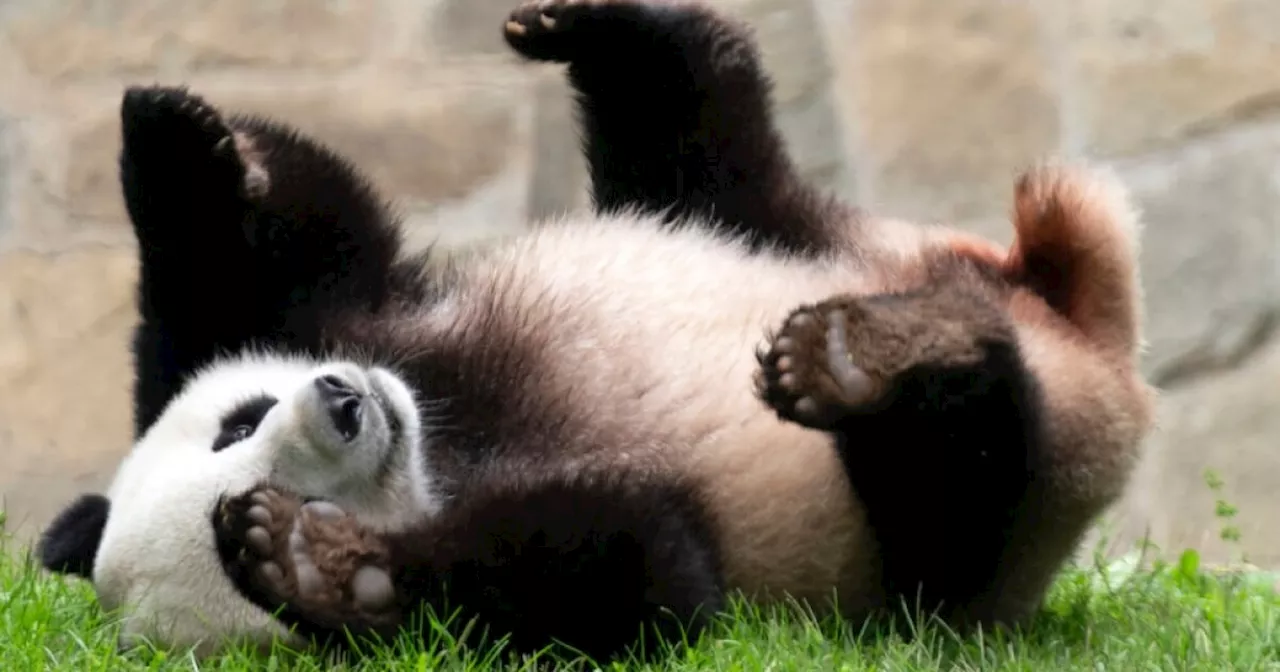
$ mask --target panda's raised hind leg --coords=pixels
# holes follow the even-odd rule
[[[820,251],[830,243],[829,227],[843,225],[849,214],[800,180],[773,119],[770,81],[762,70],[758,48],[745,27],[701,3],[677,0],[534,0],[517,7],[505,21],[504,36],[513,49],[528,59],[567,63],[569,80],[576,90],[595,205],[600,212],[628,208],[715,220],[761,244],[804,253]]]
[[[1013,325],[1002,309],[998,289],[963,269],[911,292],[871,296],[838,296],[794,310],[761,351],[756,392],[782,419],[832,433],[851,484],[866,508],[867,518],[880,548],[882,582],[891,598],[907,600],[907,606],[962,619],[983,614],[983,600],[1000,589],[995,584],[1020,504],[1028,499],[1042,446],[1042,401],[1039,383],[1024,362]]]

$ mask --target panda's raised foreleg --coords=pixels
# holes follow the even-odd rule
[[[668,212],[672,217],[690,215],[724,224],[751,237],[754,244],[776,245],[795,252],[815,252],[829,244],[828,226],[845,224],[849,217],[832,201],[822,197],[799,178],[773,120],[771,85],[761,66],[758,48],[746,27],[700,3],[665,0],[534,0],[513,10],[504,27],[506,41],[528,59],[568,63],[568,78],[576,91],[594,202],[601,212],[626,208]]]
[[[140,320],[133,342],[136,359],[135,422],[139,433],[152,422],[182,380],[217,354],[253,345],[307,350],[318,346],[325,317],[344,310],[373,310],[387,298],[391,263],[397,251],[398,236],[362,183],[343,162],[285,129],[251,119],[227,119],[201,97],[179,87],[129,87],[121,102],[123,145],[118,162],[124,199],[138,243],[141,263],[138,293]]]
[[[424,605],[462,629],[471,618],[488,631],[488,643],[505,636],[512,648],[526,653],[558,642],[599,660],[648,642],[641,654],[661,653],[650,637],[656,633],[669,645],[694,637],[723,604],[717,556],[697,504],[684,488],[617,475],[537,479],[494,486],[414,529],[389,535],[372,531],[329,502],[304,502],[292,494],[265,486],[223,501],[214,516],[215,536],[229,576],[247,597],[304,635],[342,646],[344,633],[393,638]]]
[[[873,296],[838,296],[794,310],[761,352],[757,393],[785,420],[833,433],[852,486],[863,503],[881,553],[883,585],[899,616],[903,608],[941,615],[957,626],[983,618],[1011,545],[1011,531],[1023,503],[1032,496],[1043,439],[1041,386],[1024,362],[1012,323],[1002,309],[1000,290],[956,261],[956,273],[945,273],[911,292]]]

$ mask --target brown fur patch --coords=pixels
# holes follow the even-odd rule
[[[1069,166],[1046,163],[1020,176],[1015,189],[1014,220],[1017,236],[1005,269],[1012,281],[1031,287],[1055,310],[1077,327],[1109,357],[1133,358],[1140,344],[1140,297],[1134,257],[1136,220],[1132,207],[1118,186]]]

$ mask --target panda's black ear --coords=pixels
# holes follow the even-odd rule
[[[41,563],[47,569],[56,573],[69,574],[91,579],[94,561],[108,516],[111,502],[104,496],[97,494],[86,494],[81,496],[61,512],[50,524],[42,534],[36,550]]]

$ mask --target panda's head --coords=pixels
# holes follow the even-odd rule
[[[342,361],[322,362],[257,354],[249,354],[211,364],[190,380],[123,460],[106,495],[85,495],[62,512],[43,534],[38,553],[47,569],[91,579],[101,605],[122,617],[121,644],[132,645],[143,639],[167,646],[192,646],[205,653],[236,640],[262,644],[285,632],[278,623],[239,595],[221,569],[212,532],[212,513],[220,496],[242,492],[265,480],[307,495],[333,500],[371,525],[390,529],[435,510],[438,505],[420,447],[420,418],[413,392],[390,370]]]

